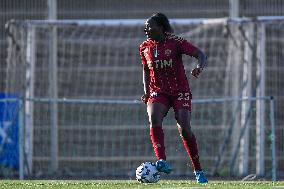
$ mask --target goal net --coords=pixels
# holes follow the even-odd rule
[[[138,47],[145,38],[143,30],[144,22],[139,20],[88,21],[84,20],[68,21],[14,21],[7,23],[9,45],[8,49],[7,66],[6,93],[16,94],[23,102],[24,122],[23,141],[23,171],[26,176],[44,178],[55,175],[59,177],[106,178],[122,177],[134,178],[135,169],[144,161],[155,161],[149,136],[146,106],[139,102],[139,98],[143,94],[142,71]],[[238,175],[243,176],[253,172],[263,176],[271,176],[272,164],[271,147],[271,119],[270,98],[264,97],[268,90],[273,90],[277,84],[269,82],[265,74],[270,66],[263,63],[263,39],[269,40],[270,45],[280,45],[269,35],[273,32],[283,32],[283,20],[265,22],[261,21],[216,19],[217,20],[171,20],[176,34],[187,39],[204,51],[208,56],[208,66],[199,79],[193,79],[190,75],[190,71],[196,64],[196,60],[190,57],[183,56],[186,71],[193,94],[192,128],[197,137],[202,165],[208,174],[226,176]],[[173,111],[164,120],[166,150],[168,159],[174,169],[172,177],[192,175],[192,169],[176,129]],[[262,98],[245,98],[258,95]],[[258,30],[260,24],[264,30]],[[271,64],[279,64],[272,60]]]

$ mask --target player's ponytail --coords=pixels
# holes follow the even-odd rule
[[[173,30],[171,26],[167,17],[162,13],[156,13],[154,14],[149,18],[154,20],[156,21],[158,25],[162,26],[164,30],[164,32],[171,33],[173,33]]]

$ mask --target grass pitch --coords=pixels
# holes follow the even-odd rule
[[[46,189],[44,188],[52,189],[145,189],[149,188],[154,189],[200,189],[204,188],[217,189],[284,189],[284,182],[254,181],[247,181],[243,182],[239,181],[209,181],[209,183],[204,185],[197,184],[195,181],[181,180],[163,180],[157,183],[153,184],[141,184],[136,181],[132,180],[99,180],[77,181],[55,180],[27,180],[23,181],[13,180],[2,180],[0,183],[0,189]]]

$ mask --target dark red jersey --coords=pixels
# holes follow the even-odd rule
[[[186,76],[182,59],[182,53],[191,56],[196,55],[197,48],[192,44],[186,40],[182,38],[172,34],[167,34],[165,38],[162,42],[156,42],[150,39],[145,40],[140,46],[140,54],[143,65],[148,65],[150,72],[150,92],[162,93],[170,95],[177,95],[181,92],[190,92],[188,81]]]

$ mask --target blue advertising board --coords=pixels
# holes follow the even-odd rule
[[[15,100],[16,101],[6,101],[3,99],[17,98],[17,96],[13,94],[8,94],[0,93],[0,166],[3,166],[18,170],[19,168],[19,113],[19,102]]]

